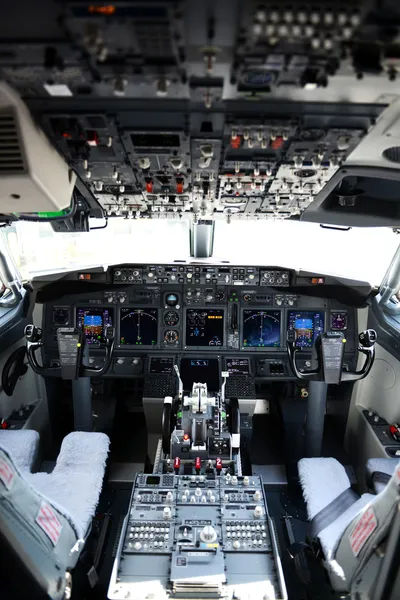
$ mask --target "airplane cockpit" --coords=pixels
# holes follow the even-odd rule
[[[82,0],[17,0],[3,11],[0,26],[0,543],[1,599],[17,600],[397,600],[400,596],[400,225],[400,105],[400,7],[394,1],[213,0],[119,0],[110,3]]]

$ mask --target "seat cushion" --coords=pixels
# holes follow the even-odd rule
[[[373,489],[376,494],[378,494],[385,489],[387,483],[377,480],[373,481],[372,477],[374,473],[383,473],[391,477],[393,474],[396,466],[399,462],[399,458],[372,458],[367,461],[366,469],[367,479],[367,483],[369,487]]]
[[[310,458],[300,460],[298,464],[298,470],[304,498],[306,502],[309,521],[349,487],[350,481],[344,468],[335,458]],[[341,537],[347,526],[356,515],[374,496],[370,494],[365,494],[318,535],[326,560],[331,560]]]
[[[0,446],[4,448],[8,451],[17,467],[23,472],[31,472],[38,451],[40,438],[39,433],[33,430],[21,429],[19,430],[0,430]]]
[[[74,525],[80,539],[85,539],[91,520],[94,515],[98,503],[103,481],[109,447],[109,438],[105,434],[99,433],[73,432],[64,438],[56,465],[51,473],[41,473],[29,474],[27,478],[30,484],[50,501],[58,509],[69,517]]]

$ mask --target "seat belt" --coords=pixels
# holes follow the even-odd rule
[[[380,483],[386,486],[389,481],[390,481],[391,477],[392,476],[388,474],[383,472],[377,471],[372,474],[371,479],[371,484]]]
[[[317,538],[321,531],[322,531],[332,523],[361,497],[360,495],[350,488],[348,488],[337,497],[323,509],[320,512],[316,514],[310,522],[309,531],[309,535],[310,539]]]

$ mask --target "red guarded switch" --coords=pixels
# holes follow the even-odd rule
[[[195,467],[196,473],[200,473],[201,469],[201,459],[200,457],[196,457],[195,460]]]
[[[216,461],[216,470],[218,475],[219,475],[222,469],[222,460],[221,458],[217,458]]]
[[[97,147],[99,144],[99,137],[96,131],[90,130],[88,131],[87,132],[87,141],[88,145],[95,147]]]
[[[153,191],[153,183],[151,179],[146,179],[146,192],[148,193],[152,193]]]
[[[184,184],[182,179],[177,179],[176,182],[176,193],[178,194],[182,194],[184,191]]]
[[[174,462],[174,468],[175,474],[179,474],[181,462],[181,459],[179,457],[175,457]]]

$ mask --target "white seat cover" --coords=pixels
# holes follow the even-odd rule
[[[39,492],[54,504],[62,513],[67,515],[74,525],[80,539],[84,539],[99,500],[106,464],[109,446],[109,438],[105,434],[99,433],[73,432],[64,438],[58,458],[52,473],[37,473],[25,475],[26,480]]]
[[[39,433],[33,430],[23,429],[18,430],[0,430],[0,446],[6,449],[11,455],[16,466],[23,472],[29,472],[32,470],[33,464],[37,455],[39,444]]]

